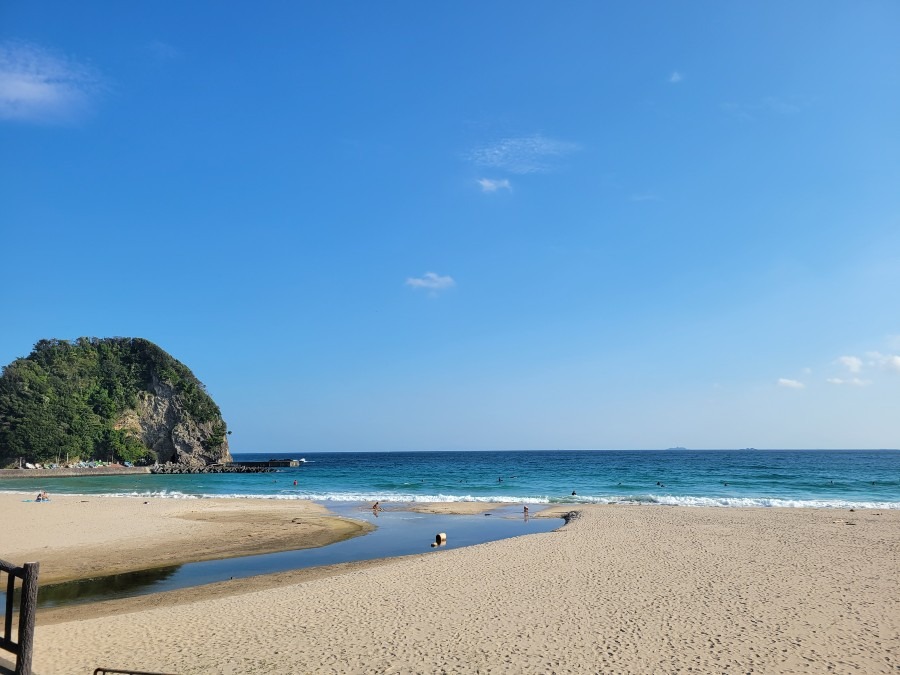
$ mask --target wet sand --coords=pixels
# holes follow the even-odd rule
[[[41,674],[91,672],[97,665],[176,673],[447,673],[722,672],[797,673],[839,672],[896,673],[900,663],[900,592],[895,578],[900,567],[900,512],[773,509],[717,509],[617,505],[580,508],[580,515],[560,530],[436,553],[298,571],[83,607],[39,612],[34,669]],[[184,520],[189,528],[209,520],[185,519],[191,505],[149,510],[165,523]],[[129,518],[156,519],[130,507],[119,520],[119,529],[147,528]],[[85,545],[95,548],[104,538],[97,531]],[[24,535],[31,545],[17,550],[39,550],[31,534]],[[229,528],[228,518],[211,521]],[[237,512],[249,507],[240,499]],[[171,544],[164,535],[157,546]]]
[[[40,561],[40,583],[44,584],[199,561],[322,546],[370,531],[372,526],[364,522],[334,516],[325,508],[310,502],[289,500],[177,499],[52,495],[49,503],[25,502],[30,496],[0,493],[0,510],[4,515],[4,527],[0,544],[0,557],[16,564],[33,561]]]

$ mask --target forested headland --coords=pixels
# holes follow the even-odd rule
[[[74,340],[40,340],[29,355],[5,366],[0,375],[0,467],[17,465],[23,462],[63,464],[80,460],[130,461],[134,463],[177,462],[194,466],[229,460],[227,427],[215,402],[189,368],[153,343],[143,338],[81,338]]]

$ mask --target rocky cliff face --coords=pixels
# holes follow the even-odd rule
[[[232,461],[226,437],[222,437],[221,443],[217,445],[218,426],[221,420],[197,423],[186,410],[183,400],[174,388],[154,377],[149,391],[138,392],[137,410],[129,411],[122,416],[116,426],[121,429],[127,429],[140,437],[144,445],[156,454],[160,463],[174,462],[189,468],[199,468],[209,464]]]
[[[73,341],[55,339],[39,340],[29,356],[17,359],[0,370],[0,467],[28,463],[60,463],[68,459],[131,462],[136,464],[173,462],[189,469],[230,460],[227,438],[228,431],[218,406],[188,367],[145,338],[79,338]]]

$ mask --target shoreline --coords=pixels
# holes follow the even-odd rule
[[[47,584],[196,562],[324,546],[369,532],[374,527],[363,521],[333,515],[326,508],[310,502],[219,498],[182,500],[147,497],[117,497],[86,495],[51,495],[51,501],[40,503],[22,499],[19,493],[0,493],[0,510],[5,518],[2,558],[18,563],[35,560],[41,563],[40,584]]]
[[[851,512],[828,509],[740,509],[634,506],[565,506],[547,514],[580,513],[559,529],[447,551],[308,569],[88,606],[38,611],[35,670],[43,675],[87,671],[98,662],[121,668],[181,673],[414,672],[645,672],[841,672],[894,673],[900,664],[900,593],[895,580],[900,551],[900,511]]]
[[[0,492],[0,510],[8,517],[1,556],[18,563],[37,560],[41,563],[40,583],[51,584],[191,563],[326,546],[373,531],[374,525],[362,519],[333,513],[328,507],[308,500],[245,497],[195,498],[53,494],[50,503],[36,503],[27,498],[30,493]],[[839,518],[838,514],[891,513],[900,519],[900,511],[893,509],[844,509],[838,508],[681,506],[619,502],[608,504],[532,504],[531,517],[562,517],[567,513],[596,509],[670,509],[694,511],[779,511],[788,513],[823,512]],[[520,504],[516,502],[384,502],[384,510],[439,515],[475,515]],[[369,512],[361,506],[360,514]]]
[[[44,585],[187,564],[295,550],[323,547],[371,532],[376,526],[361,518],[333,513],[325,506],[306,500],[284,500],[257,498],[217,498],[177,499],[158,497],[53,494],[50,501],[37,503],[27,497],[30,493],[0,492],[0,508],[7,520],[0,557],[17,563],[40,561],[40,585]],[[438,515],[475,515],[513,505],[483,502],[411,503],[386,503],[385,510]],[[539,517],[542,513],[558,515],[573,510],[568,505],[535,510],[531,517]],[[368,513],[368,508],[358,507],[360,515]]]
[[[0,469],[0,480],[5,480],[51,478],[62,478],[104,476],[143,475],[151,473],[150,467],[103,466],[105,467],[81,467],[46,469]]]

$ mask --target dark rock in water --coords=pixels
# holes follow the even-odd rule
[[[154,474],[187,474],[230,473],[268,473],[275,472],[276,469],[268,467],[250,467],[235,465],[214,465],[195,467],[177,463],[167,463],[151,467],[150,472]]]

